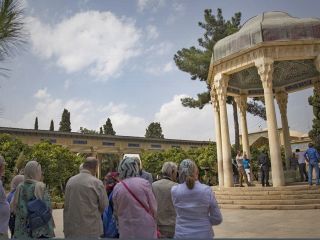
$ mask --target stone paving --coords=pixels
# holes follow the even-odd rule
[[[319,225],[320,221],[320,209],[314,210],[254,210],[232,209],[222,209],[223,221],[221,225],[214,227],[215,234],[215,238],[320,238],[320,229]],[[53,210],[56,227],[55,232],[57,238],[63,238],[63,209]]]

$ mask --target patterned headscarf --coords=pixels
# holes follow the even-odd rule
[[[112,192],[114,187],[117,183],[119,181],[118,177],[119,179],[119,173],[117,172],[110,172],[104,177],[104,181],[107,193],[108,193]]]
[[[188,159],[184,159],[180,164],[179,169],[179,182],[182,183],[186,181],[187,176],[190,176],[195,177],[195,174],[197,167],[193,160]]]
[[[119,176],[120,179],[125,179],[131,177],[135,177],[139,176],[139,167],[137,162],[134,158],[128,157],[127,157],[121,161],[118,168]]]

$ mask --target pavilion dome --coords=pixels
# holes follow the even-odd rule
[[[313,39],[318,40],[320,39],[320,19],[316,18],[298,18],[290,16],[288,13],[276,11],[271,12],[266,12],[252,18],[247,21],[238,32],[224,38],[217,42],[214,47],[214,62],[235,53],[253,47],[258,44],[263,42],[286,41],[309,40]]]

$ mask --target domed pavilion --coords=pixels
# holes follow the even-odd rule
[[[208,81],[211,87],[211,98],[214,108],[218,164],[219,186],[229,187],[233,186],[231,155],[231,150],[226,103],[226,97],[230,95],[235,97],[240,113],[243,151],[250,155],[246,115],[247,97],[263,96],[265,101],[272,176],[273,186],[285,186],[285,180],[281,157],[280,146],[274,100],[274,96],[280,109],[286,159],[292,154],[289,139],[289,131],[287,115],[287,105],[289,93],[312,87],[320,92],[320,19],[314,18],[295,18],[284,12],[266,12],[248,20],[239,31],[219,41],[215,44],[209,70]]]

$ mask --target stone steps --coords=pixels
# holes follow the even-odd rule
[[[320,199],[304,199],[286,200],[288,199],[282,200],[255,200],[257,199],[251,200],[242,200],[226,199],[225,199],[217,201],[221,204],[225,204],[242,205],[295,205],[314,204],[319,204],[320,206]]]
[[[296,199],[320,199],[320,194],[296,194],[286,195],[282,194],[276,195],[226,195],[228,194],[218,195],[216,193],[216,199],[219,200],[233,199],[234,200],[279,200],[284,200],[289,199],[287,200]]]
[[[295,205],[243,205],[223,204],[219,204],[219,207],[223,209],[237,209],[256,210],[301,210],[320,209],[320,204],[315,204]]]
[[[212,187],[220,207],[226,209],[246,209],[285,210],[296,209],[294,210],[307,209],[320,209],[320,186],[315,186],[303,185],[293,185],[281,187],[247,187],[239,188],[241,187],[228,188]]]

